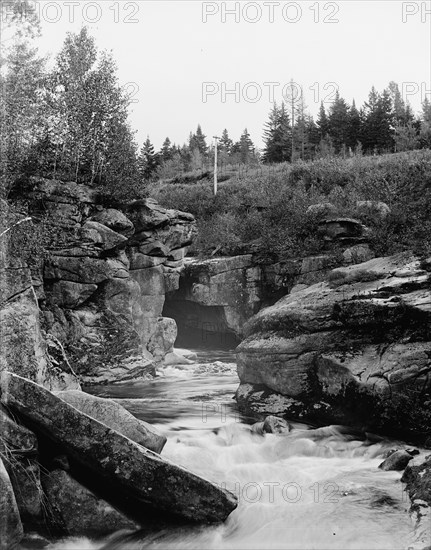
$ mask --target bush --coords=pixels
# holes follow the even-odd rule
[[[221,254],[235,249],[239,244],[259,240],[262,252],[275,254],[282,260],[293,256],[320,253],[324,248],[324,243],[317,234],[317,219],[305,213],[310,204],[330,202],[334,204],[342,217],[358,217],[357,201],[370,200],[386,202],[392,211],[383,219],[375,214],[361,214],[361,221],[371,227],[373,235],[372,244],[377,255],[386,255],[410,249],[422,255],[431,253],[431,150],[421,150],[375,157],[358,156],[346,159],[324,158],[309,162],[298,162],[293,165],[283,164],[256,170],[245,179],[232,176],[228,181],[220,183],[218,196],[214,197],[211,180],[188,184],[153,184],[148,192],[164,206],[188,211],[196,215],[200,236],[194,248],[196,253],[207,254],[219,248]]]

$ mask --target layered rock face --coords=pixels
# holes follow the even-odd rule
[[[301,287],[253,317],[246,326],[246,338],[238,348],[238,371],[241,383],[236,396],[241,408],[258,414],[281,414],[320,423],[340,423],[398,434],[415,435],[425,440],[430,434],[431,412],[431,261],[420,261],[411,254],[406,253],[387,258],[376,258],[363,263],[331,270],[323,282]]]
[[[193,215],[161,208],[151,198],[122,205],[121,210],[102,206],[104,199],[95,190],[83,185],[41,179],[31,181],[31,190],[27,193],[32,217],[46,215],[57,238],[43,269],[43,286],[39,290],[39,303],[42,310],[43,326],[50,335],[66,348],[70,361],[77,373],[86,383],[113,381],[149,375],[154,371],[154,365],[172,349],[176,334],[175,321],[161,317],[166,293],[178,288],[179,275],[187,248],[191,244],[196,230]]]
[[[349,265],[373,258],[374,256],[368,244],[361,243],[351,246],[345,245],[337,255],[332,251],[325,254],[277,262],[261,262],[252,254],[245,254],[240,256],[215,258],[206,260],[186,259],[184,270],[181,273],[179,290],[167,294],[165,312],[176,319],[181,326],[186,328],[189,333],[195,331],[196,337],[201,339],[203,344],[219,344],[228,341],[227,335],[232,335],[231,344],[244,337],[244,328],[247,321],[264,307],[274,304],[277,300],[290,292],[295,292],[324,279],[333,268],[342,265]]]

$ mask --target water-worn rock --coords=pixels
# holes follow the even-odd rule
[[[33,458],[22,458],[18,457],[9,457],[5,458],[4,463],[10,478],[14,492],[20,516],[23,522],[29,522],[33,523],[38,522],[42,519],[43,497],[40,478],[40,466],[37,460]]]
[[[385,471],[393,470],[398,471],[404,470],[407,465],[408,465],[409,461],[413,459],[412,455],[406,451],[402,450],[398,450],[389,455],[379,466],[379,468]]]
[[[17,548],[23,536],[23,529],[18,509],[9,476],[0,457],[0,545],[0,550],[12,550]]]
[[[159,434],[155,428],[146,422],[139,420],[116,402],[109,399],[94,396],[81,391],[71,391],[58,392],[56,395],[66,402],[82,412],[124,435],[139,444],[157,453],[161,453],[166,441],[166,437]]]
[[[387,258],[376,258],[364,263],[332,270],[326,281],[305,288],[283,298],[274,305],[261,311],[249,321],[246,327],[247,337],[238,348],[238,373],[242,384],[249,386],[237,395],[242,407],[247,408],[247,402],[258,408],[261,415],[266,409],[253,394],[261,392],[261,399],[268,401],[271,392],[287,397],[284,411],[277,409],[277,414],[298,416],[316,423],[341,423],[367,427],[370,431],[383,430],[390,432],[414,434],[423,439],[429,434],[431,422],[429,404],[431,393],[430,371],[431,344],[430,329],[431,309],[430,274],[413,254],[406,253]]]
[[[138,525],[104,500],[79,483],[63,470],[54,470],[43,477],[43,486],[51,513],[51,523],[58,530],[69,536],[79,536],[100,537],[122,529],[139,529]]]
[[[37,384],[11,373],[3,373],[1,384],[1,401],[18,414],[37,431],[43,433],[66,450],[68,456],[83,468],[92,473],[92,478],[103,483],[105,490],[111,494],[107,501],[120,507],[122,499],[126,499],[144,522],[149,507],[173,517],[181,518],[193,522],[212,522],[223,521],[236,506],[236,499],[232,494],[224,490],[186,470],[171,463],[76,409]]]
[[[36,454],[38,449],[37,439],[34,433],[29,430],[12,419],[4,407],[0,405],[0,453],[5,455],[10,453],[28,456]]]
[[[425,550],[431,547],[431,532],[430,528],[431,512],[431,455],[426,456],[422,455],[416,457],[409,463],[404,472],[401,481],[406,484],[406,488],[411,502],[410,511],[414,527],[411,543],[408,545],[415,550]]]

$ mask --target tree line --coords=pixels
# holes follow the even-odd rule
[[[167,136],[160,150],[156,151],[148,136],[140,148],[128,120],[129,99],[118,81],[114,59],[110,53],[99,51],[93,38],[85,27],[78,33],[69,33],[51,68],[32,45],[32,40],[39,31],[37,20],[26,19],[24,24],[17,11],[15,20],[6,21],[6,25],[15,25],[15,33],[11,44],[0,56],[0,117],[1,121],[0,134],[1,146],[0,167],[2,196],[7,196],[13,182],[35,174],[47,177],[90,184],[122,194],[141,192],[143,183],[152,179],[168,179],[195,170],[210,170],[214,160],[214,142],[209,143],[200,125],[189,136],[187,143],[176,145]],[[327,110],[322,103],[316,122],[307,111],[302,97],[291,105],[273,105],[264,128],[264,150],[259,152],[246,128],[237,141],[232,140],[227,129],[222,130],[218,143],[219,165],[274,163],[358,152],[370,154],[431,147],[431,103],[425,98],[420,116],[415,116],[410,106],[403,99],[397,85],[392,82],[381,94],[372,88],[367,102],[358,110],[354,102],[350,105],[338,94]]]

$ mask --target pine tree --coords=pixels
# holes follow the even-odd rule
[[[231,153],[232,145],[233,147],[233,142],[230,138],[227,129],[223,129],[222,135],[220,139],[219,144],[220,151],[225,153],[229,155]]]
[[[166,137],[162,145],[162,147],[160,151],[160,158],[162,162],[166,162],[172,159],[174,155],[175,151],[175,149],[172,145],[170,140],[169,137]]]
[[[239,143],[239,148],[240,162],[244,164],[249,164],[254,158],[255,147],[246,128],[243,132],[240,138]]]
[[[206,137],[203,133],[200,124],[198,124],[196,134],[190,134],[189,141],[189,146],[192,153],[196,148],[203,157],[207,154],[208,148],[206,142]]]
[[[431,102],[426,96],[422,104],[422,111],[420,119],[420,132],[419,136],[420,140],[420,144],[422,148],[431,148]]]
[[[364,110],[364,121],[362,127],[362,142],[365,150],[370,153],[382,153],[394,150],[393,127],[393,121],[392,102],[388,90],[384,90],[380,95],[373,86],[370,92],[368,102],[365,103]]]
[[[151,179],[155,172],[158,166],[158,156],[155,152],[154,147],[150,140],[148,136],[142,147],[140,153],[138,161],[138,168],[140,176],[142,180],[147,181]]]
[[[275,103],[269,115],[269,119],[264,128],[264,136],[265,148],[263,154],[263,161],[266,163],[277,163],[291,160],[291,130],[289,118],[283,101],[279,109]]]
[[[341,98],[337,90],[335,99],[329,110],[329,115],[328,120],[329,128],[328,133],[332,140],[332,143],[335,149],[335,153],[338,154],[347,147],[349,139],[349,125],[350,121],[349,112],[349,107],[343,98]]]
[[[320,139],[323,139],[328,135],[329,131],[329,123],[325,108],[323,102],[321,102],[321,103],[318,116],[316,123],[320,135]]]
[[[349,110],[348,117],[349,120],[348,125],[347,146],[353,151],[359,146],[361,137],[361,133],[362,119],[360,113],[356,107],[355,100],[353,100],[352,104]]]

